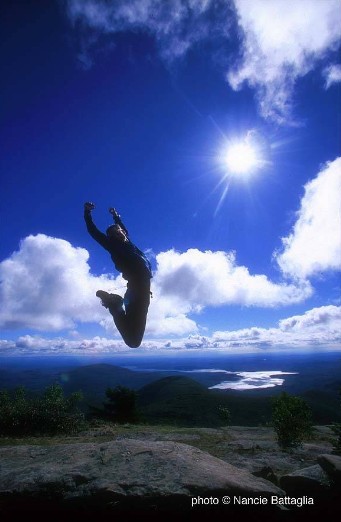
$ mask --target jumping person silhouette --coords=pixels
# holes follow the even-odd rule
[[[93,222],[91,213],[95,206],[92,202],[86,202],[84,206],[84,217],[89,234],[104,248],[109,252],[117,270],[121,272],[124,279],[128,281],[127,290],[123,298],[116,294],[111,294],[101,290],[96,291],[96,296],[100,298],[103,306],[109,310],[124,341],[128,346],[134,348],[140,346],[143,338],[150,301],[150,280],[152,276],[151,266],[144,253],[140,250],[130,241],[127,230],[115,208],[108,209],[115,223],[107,228],[106,235],[98,229]]]

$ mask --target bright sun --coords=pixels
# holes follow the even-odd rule
[[[251,145],[246,142],[230,144],[225,155],[224,160],[230,174],[234,175],[234,174],[238,175],[239,174],[243,175],[252,173],[259,165],[259,160],[256,149]]]
[[[220,178],[217,187],[222,187],[222,192],[214,214],[218,212],[228,193],[231,184],[235,181],[247,184],[263,171],[271,166],[270,151],[271,146],[266,137],[259,131],[255,129],[250,129],[242,136],[224,140],[220,146],[220,153],[216,156],[217,164],[217,169]]]

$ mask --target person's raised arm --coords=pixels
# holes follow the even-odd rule
[[[123,229],[127,236],[129,235],[127,228],[125,226],[122,221],[120,216],[115,208],[110,208],[109,211],[112,216],[115,223],[116,224],[117,224]]]
[[[100,245],[107,249],[108,240],[107,236],[96,227],[92,219],[92,211],[95,207],[94,203],[90,202],[86,202],[84,205],[84,217],[88,232]]]

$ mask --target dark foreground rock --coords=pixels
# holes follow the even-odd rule
[[[319,455],[318,461],[323,470],[325,471],[334,485],[341,491],[341,456],[334,455],[330,455]]]
[[[281,487],[285,490],[288,496],[306,498],[310,497],[314,499],[314,503],[317,507],[321,516],[327,520],[333,520],[339,518],[341,514],[341,486],[339,473],[341,469],[341,457],[334,455],[320,455],[317,460],[319,464],[305,468],[300,469],[292,473],[282,476],[279,482]],[[310,514],[314,513],[313,509]]]
[[[281,477],[280,482],[281,487],[290,495],[307,495],[307,493],[313,496],[325,497],[329,492],[332,485],[328,476],[318,464],[316,465],[301,469]]]
[[[223,497],[252,499],[261,497],[269,500],[271,496],[282,497],[284,492],[269,481],[254,476],[248,471],[239,469],[194,447],[174,442],[143,441],[128,439],[102,443],[81,443],[50,446],[16,446],[0,448],[0,512],[16,511],[23,507],[26,511],[47,509],[82,510],[86,513],[90,509],[98,512],[146,510],[153,511],[191,511],[211,507],[217,513],[219,509],[225,509],[226,513],[231,512],[234,506],[223,505]],[[266,510],[277,509],[268,501]],[[243,505],[243,513],[248,508]],[[211,504],[206,500],[211,498]]]
[[[341,457],[332,453],[333,445],[332,432],[326,427],[317,427],[314,439],[291,451],[280,451],[272,429],[237,427],[215,429],[157,430],[149,426],[131,427],[101,426],[93,432],[87,432],[80,436],[63,439],[50,438],[29,442],[25,445],[0,447],[0,521],[31,520],[33,514],[42,515],[47,522],[74,520],[97,522],[107,521],[145,520],[163,522],[167,520],[199,520],[206,514],[206,519],[216,522],[242,519],[248,522],[263,522],[320,520],[339,520],[341,513],[341,486],[340,481]],[[230,497],[230,503],[223,504],[223,497]]]

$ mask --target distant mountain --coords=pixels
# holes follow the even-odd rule
[[[210,390],[189,377],[173,376],[163,378],[146,385],[138,391],[138,406],[146,421],[152,424],[162,423],[186,426],[195,426],[218,427],[223,426],[226,422],[221,412],[221,408],[226,408],[231,412],[230,424],[249,426],[265,425],[271,421],[272,409],[272,399],[268,394],[262,394],[262,389],[253,394],[229,390]],[[341,421],[341,410],[337,397],[326,392],[312,391],[301,395],[312,409],[314,423],[319,424]]]
[[[10,390],[18,387],[23,386],[32,393],[39,393],[51,384],[58,381],[59,377],[59,372],[54,369],[50,370],[42,369],[22,369],[18,370],[0,370],[0,390],[6,389]]]
[[[69,394],[76,391],[81,391],[84,397],[85,407],[88,402],[94,405],[100,405],[106,399],[105,392],[108,387],[114,388],[119,385],[128,387],[136,390],[164,375],[163,373],[153,372],[138,372],[110,364],[95,364],[91,365],[60,369],[40,369],[9,371],[7,370],[0,370],[0,389],[13,389],[19,386],[25,386],[29,392],[40,393],[47,387],[54,383],[61,384],[66,394]]]
[[[163,373],[151,372],[138,372],[109,364],[97,364],[87,366],[79,367],[63,373],[59,375],[59,381],[62,385],[66,393],[69,393],[80,390],[82,391],[85,401],[94,405],[99,405],[106,399],[105,392],[108,387],[113,388],[119,385],[127,387],[136,390],[153,381],[161,377]]]
[[[189,426],[201,426],[222,425],[222,419],[218,409],[220,405],[213,394],[202,385],[190,378],[177,376],[163,378],[153,382],[140,389],[138,393],[138,405],[143,415],[148,422],[155,423],[164,423],[179,424]]]
[[[145,421],[152,424],[164,423],[185,426],[220,427],[227,423],[221,412],[221,408],[227,408],[231,413],[230,424],[234,425],[249,426],[265,425],[271,421],[271,397],[279,394],[284,391],[284,387],[242,391],[230,390],[208,389],[206,385],[186,376],[167,376],[161,371],[135,371],[110,364],[94,364],[75,367],[8,370],[0,370],[0,389],[12,389],[18,386],[25,386],[30,393],[41,393],[48,385],[59,382],[67,395],[76,391],[81,391],[84,398],[81,406],[84,412],[88,412],[88,406],[102,407],[102,403],[106,400],[105,392],[108,387],[113,388],[119,385],[136,390],[138,394],[138,407]],[[341,387],[340,382],[335,379],[335,375],[330,376],[320,373],[323,377],[323,388],[313,387],[314,381],[306,379],[306,389],[285,389],[289,393],[303,397],[312,409],[314,424],[328,424],[341,421],[341,411],[338,391]],[[315,382],[317,385],[318,375]]]
[[[210,390],[188,377],[173,376],[160,379],[140,389],[138,393],[138,404],[141,411],[146,420],[151,423],[169,423],[186,426],[195,426],[218,427],[226,424],[226,420],[222,414],[221,408],[227,408],[231,414],[231,423],[236,424],[244,424],[253,425],[269,420],[271,413],[270,398],[253,399],[249,397],[245,399],[239,394],[235,395],[225,391]]]

